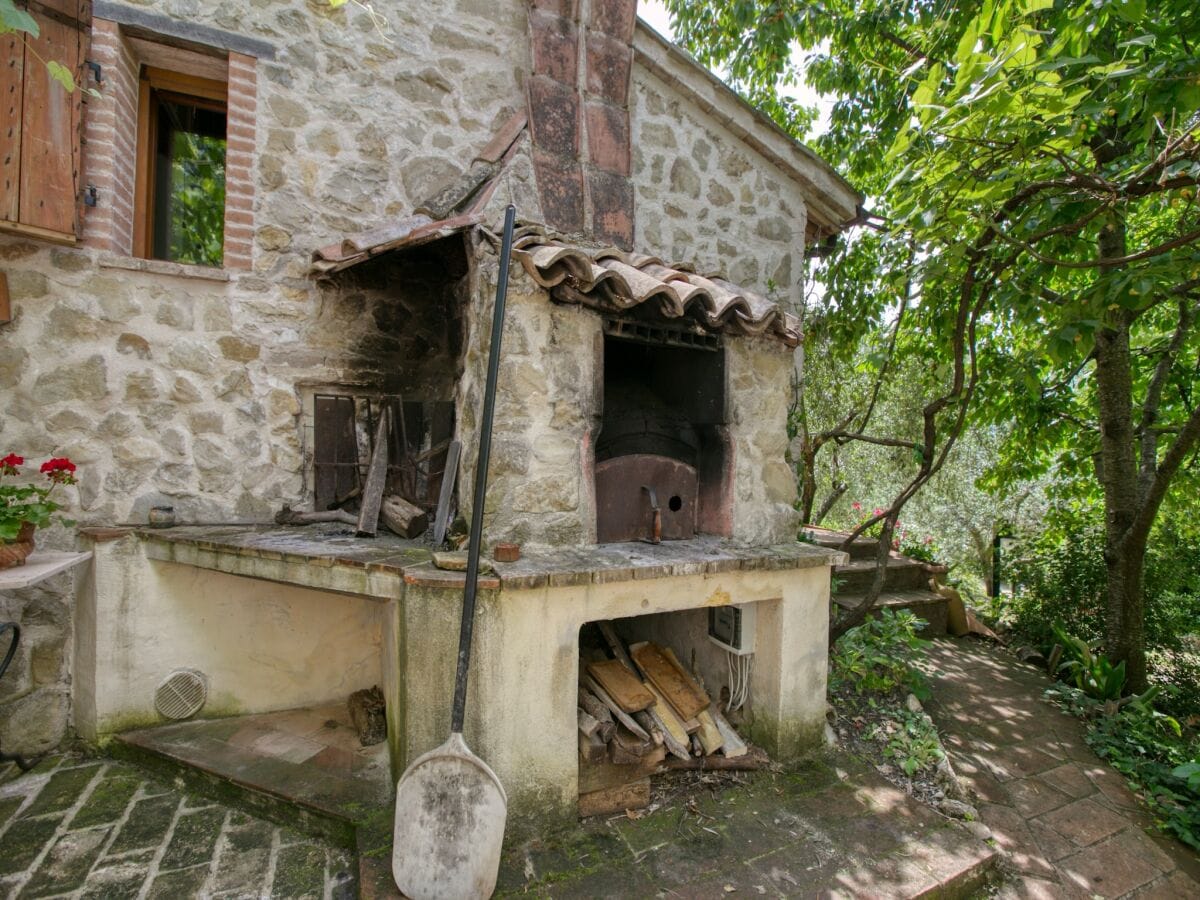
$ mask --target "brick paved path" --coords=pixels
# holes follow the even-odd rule
[[[0,897],[155,898],[174,900],[190,897],[352,898],[356,893],[353,856],[314,839],[171,788],[145,777],[138,769],[122,763],[61,756],[47,760],[26,775],[0,765]]]
[[[1181,845],[1152,831],[1152,820],[1119,774],[1098,759],[1085,744],[1083,725],[1041,698],[1048,682],[1045,676],[999,649],[970,639],[937,641],[929,657],[937,672],[928,711],[938,726],[953,767],[977,794],[981,820],[990,827],[1014,878],[1003,890],[1001,897],[1046,898],[1101,897],[1200,898],[1200,860]]]

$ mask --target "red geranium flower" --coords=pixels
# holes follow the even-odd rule
[[[11,475],[16,474],[18,467],[24,464],[24,457],[11,453],[0,459],[0,474],[6,474]]]
[[[75,482],[73,474],[76,470],[76,465],[68,459],[69,458],[52,458],[41,465],[40,471],[48,476],[53,482],[71,484]]]

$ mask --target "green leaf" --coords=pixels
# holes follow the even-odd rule
[[[36,20],[24,10],[16,8],[11,0],[0,0],[0,34],[20,31],[28,33],[35,38],[39,36],[40,30]]]
[[[46,65],[51,78],[58,82],[69,93],[74,91],[76,87],[71,71],[65,66],[57,61],[51,60]]]

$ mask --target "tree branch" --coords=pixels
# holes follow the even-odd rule
[[[1156,365],[1143,401],[1141,418],[1138,428],[1140,435],[1139,491],[1143,500],[1150,490],[1156,472],[1158,444],[1160,433],[1154,426],[1157,421],[1163,392],[1172,367],[1191,330],[1195,317],[1195,309],[1182,298],[1179,302],[1179,320],[1169,343]]]
[[[1155,257],[1194,242],[1200,238],[1200,228],[1151,248],[1121,257],[1102,257],[1084,261],[1063,260],[1049,257],[1037,251],[1031,244],[1007,234],[996,226],[992,225],[993,230],[1003,240],[1020,248],[1040,262],[1058,267],[1074,269],[1112,268]]]
[[[1155,475],[1132,523],[1122,539],[1122,543],[1131,539],[1145,540],[1175,474],[1200,440],[1200,406],[1193,411],[1168,450],[1162,462],[1158,465]]]

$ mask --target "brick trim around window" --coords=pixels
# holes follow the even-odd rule
[[[256,149],[257,72],[256,58],[230,51],[227,108],[226,191],[224,234],[224,264],[226,268],[249,269],[252,264],[254,191],[253,166]]]
[[[100,84],[90,83],[101,95],[87,97],[85,115],[85,148],[84,161],[85,185],[96,189],[96,206],[86,206],[83,223],[83,245],[129,256],[132,251],[138,88],[138,65],[115,23],[107,20],[93,19],[91,58],[100,65],[103,80]]]
[[[96,188],[96,205],[84,208],[83,245],[125,256],[133,254],[137,165],[137,137],[140,69],[143,63],[115,21],[94,18],[91,58],[101,66],[103,82],[89,85],[98,89],[101,97],[89,96],[85,117],[84,184]],[[226,66],[228,90],[227,109],[226,186],[223,268],[248,269],[252,266],[254,187],[254,162],[256,150],[257,58],[230,50]],[[144,38],[133,42],[144,47]]]

